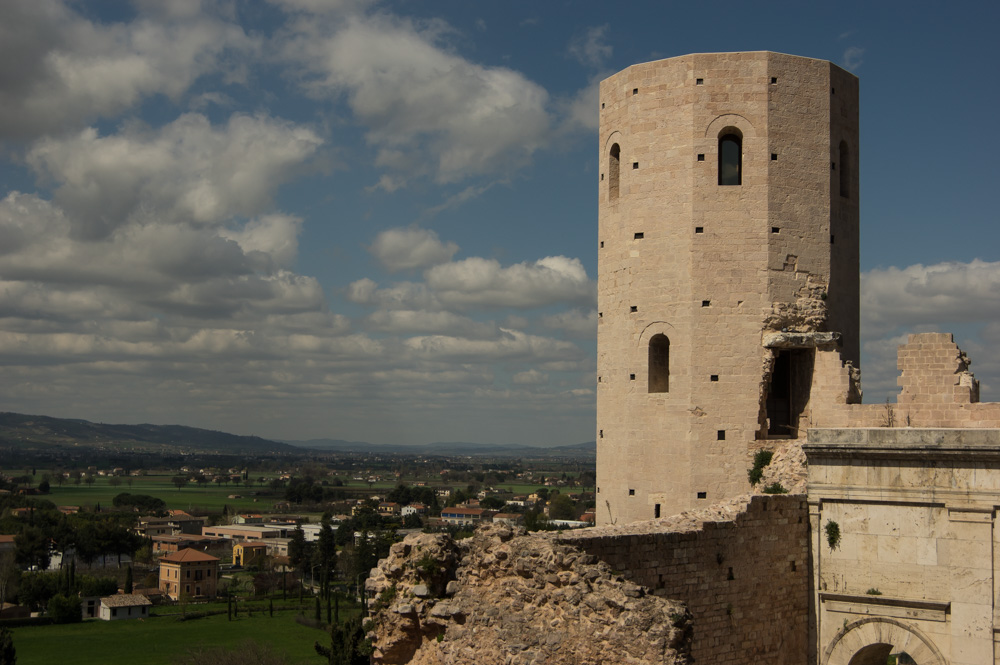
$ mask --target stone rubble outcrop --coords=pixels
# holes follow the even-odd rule
[[[366,584],[374,611],[367,627],[375,649],[373,662],[387,665],[409,663],[416,665],[472,663],[479,665],[596,665],[602,663],[687,664],[690,645],[690,615],[682,603],[650,595],[645,588],[623,579],[606,565],[554,535],[527,535],[522,528],[485,524],[472,537],[458,542],[445,534],[415,534],[392,546],[389,556],[381,561]]]
[[[762,478],[753,489],[754,494],[761,494],[765,488],[777,483],[786,489],[788,494],[806,494],[807,488],[807,460],[802,447],[805,442],[805,438],[789,440],[775,451],[771,461],[763,470]]]

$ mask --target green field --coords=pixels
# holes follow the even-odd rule
[[[178,614],[155,616],[142,621],[134,620],[107,622],[93,619],[79,624],[22,627],[13,629],[13,636],[18,662],[23,665],[55,665],[70,662],[77,665],[170,665],[193,649],[216,647],[232,648],[252,639],[286,655],[291,663],[321,665],[325,661],[313,650],[315,641],[328,646],[328,633],[298,624],[294,619],[297,611],[280,611],[276,608],[274,618],[269,617],[266,612],[255,612],[253,618],[241,613],[240,618],[228,621],[225,614],[181,621]],[[154,612],[179,612],[179,608],[156,608]],[[192,605],[189,613],[204,607]]]
[[[251,493],[262,490],[255,483],[253,487],[220,486],[210,482],[202,486],[190,482],[179,490],[171,483],[172,475],[150,475],[132,478],[132,487],[124,478],[121,485],[116,487],[109,484],[109,478],[98,476],[92,486],[82,483],[77,485],[70,481],[61,486],[52,482],[49,494],[42,497],[58,505],[92,506],[98,504],[110,507],[114,496],[123,492],[151,495],[163,499],[170,509],[192,510],[201,509],[211,512],[221,512],[224,505],[240,511],[268,511],[274,503],[284,500],[281,494],[255,497]],[[230,494],[239,494],[241,499],[229,499]]]

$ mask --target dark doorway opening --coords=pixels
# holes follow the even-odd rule
[[[777,350],[767,392],[766,405],[769,438],[794,438],[798,436],[799,419],[808,403],[813,371],[814,353],[812,349]]]

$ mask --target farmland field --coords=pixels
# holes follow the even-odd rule
[[[34,665],[55,665],[70,662],[76,665],[170,665],[193,649],[220,647],[232,648],[252,639],[286,655],[291,663],[321,665],[324,661],[314,652],[314,642],[328,645],[328,633],[301,625],[294,620],[297,610],[280,611],[276,606],[274,618],[269,617],[266,612],[255,612],[253,617],[242,616],[229,622],[225,614],[181,621],[178,614],[155,616],[142,621],[134,620],[110,622],[95,620],[74,624],[21,627],[13,629],[13,637],[19,663]],[[175,608],[155,608],[155,612],[180,612]],[[189,613],[202,607],[193,606]]]

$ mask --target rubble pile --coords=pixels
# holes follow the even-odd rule
[[[407,663],[418,665],[472,663],[479,665],[526,665],[533,662],[551,665],[596,665],[600,663],[687,664],[690,638],[690,616],[683,604],[648,594],[644,588],[620,578],[604,563],[555,537],[526,535],[522,528],[487,524],[472,537],[458,542],[443,534],[416,534],[392,546],[389,557],[379,562],[367,584],[374,611],[367,628],[375,649],[373,662],[387,665]]]

